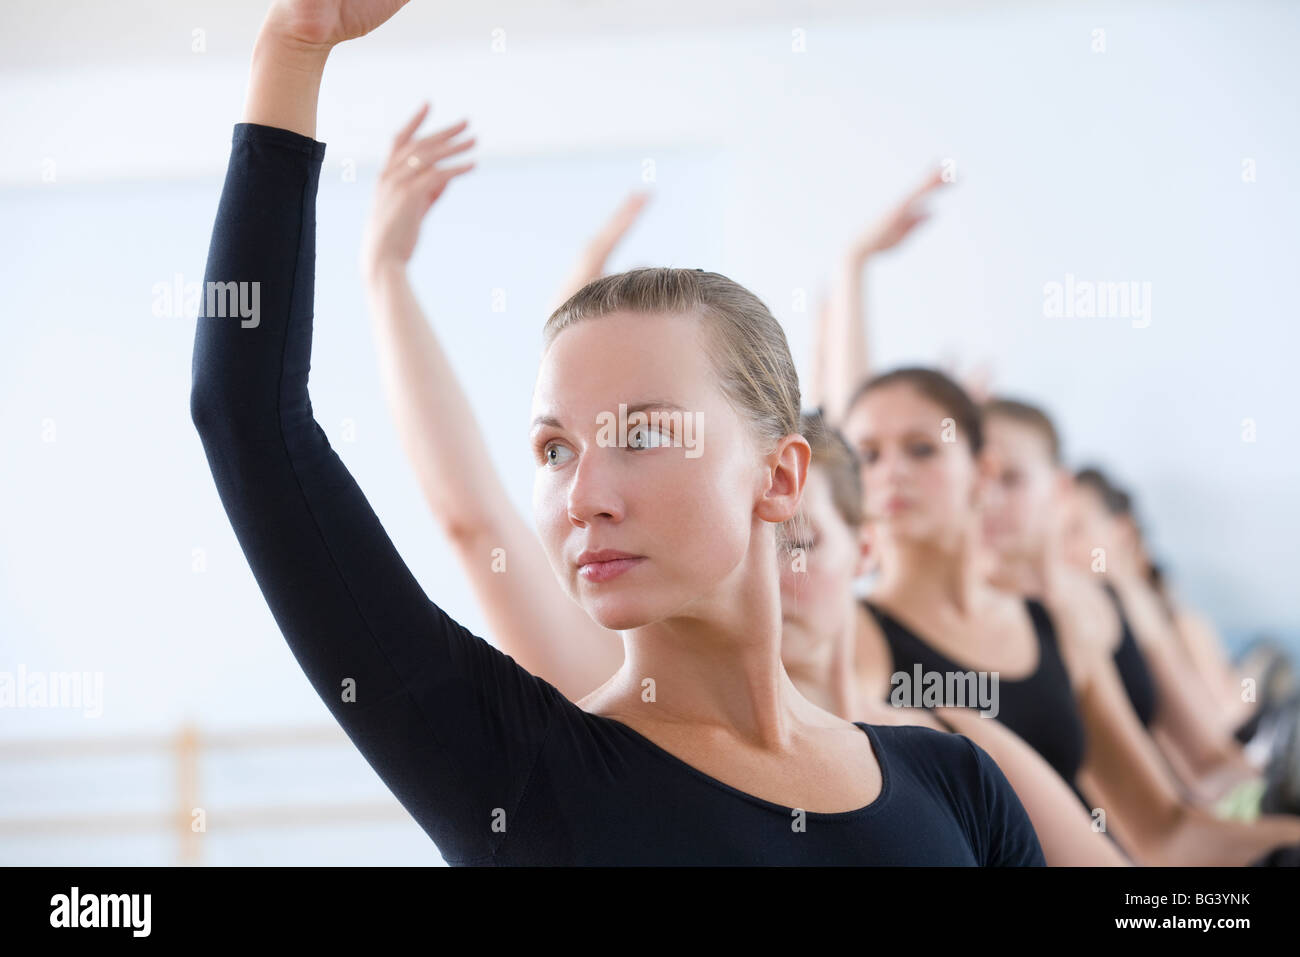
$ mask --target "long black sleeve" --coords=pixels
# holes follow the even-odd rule
[[[273,616],[314,688],[367,760],[450,861],[489,856],[504,834],[493,830],[494,814],[513,815],[557,707],[572,707],[559,692],[459,625],[428,599],[402,560],[363,494],[314,419],[308,392],[314,297],[316,198],[325,144],[289,130],[242,122],[234,127],[231,156],[211,240],[193,353],[191,409],[222,503]],[[258,315],[221,317],[222,298],[206,296],[213,283],[247,283],[244,303],[257,302]]]

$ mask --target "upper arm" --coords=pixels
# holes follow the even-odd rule
[[[1040,841],[1025,807],[1003,772],[989,754],[962,734],[963,739],[974,754],[977,769],[986,844],[982,864],[986,866],[1045,866],[1046,862]]]
[[[201,312],[195,334],[191,410],[223,506],[273,617],[318,695],[386,784],[450,859],[489,855],[500,837],[491,830],[493,809],[510,809],[520,800],[553,720],[571,706],[557,691],[463,628],[429,600],[397,551],[359,487],[313,417],[308,392],[314,295],[315,197],[325,145],[287,130],[244,123],[235,128],[230,164],[218,208],[205,275],[207,282],[252,282],[260,292],[260,312],[254,325]]]
[[[1125,858],[1106,837],[1093,829],[1091,817],[1079,802],[1068,785],[1042,757],[1012,731],[997,721],[963,709],[946,709],[941,713],[957,730],[987,752],[1007,779],[1022,803],[1039,838],[1047,863],[1053,866],[1073,866],[1088,865],[1111,866],[1127,864]]]

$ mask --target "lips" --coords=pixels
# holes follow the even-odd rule
[[[645,561],[645,557],[611,549],[603,549],[594,551],[583,551],[576,560],[579,575],[589,582],[598,583],[612,580]]]

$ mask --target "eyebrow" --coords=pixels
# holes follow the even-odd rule
[[[650,399],[626,406],[626,414],[628,415],[649,410],[665,410],[685,413],[689,411],[681,406],[668,400]],[[530,427],[530,431],[534,430],[539,426],[545,425],[563,429],[563,424],[553,416],[541,415],[534,418]]]

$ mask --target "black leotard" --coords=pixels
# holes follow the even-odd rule
[[[1057,647],[1054,627],[1045,607],[1037,601],[1026,599],[1026,606],[1032,620],[1039,649],[1038,667],[1032,675],[1018,680],[1008,680],[999,676],[997,719],[1037,751],[1069,785],[1087,809],[1091,807],[1077,787],[1076,775],[1084,760],[1086,740],[1084,724],[1077,707],[1068,675]],[[979,670],[961,666],[936,649],[874,603],[864,600],[866,606],[879,624],[891,651],[894,671],[910,675],[919,663],[923,672],[965,672]]]
[[[1133,708],[1144,727],[1149,727],[1156,714],[1158,703],[1157,692],[1143,653],[1137,643],[1117,592],[1109,583],[1102,583],[1114,606],[1121,625],[1122,639],[1113,655],[1113,659]]]
[[[880,764],[883,788],[875,801],[857,811],[803,814],[749,795],[703,773],[617,720],[583,711],[552,686],[456,622],[425,595],[313,415],[307,387],[313,322],[316,193],[326,144],[288,130],[239,122],[209,250],[206,282],[260,282],[258,321],[211,316],[205,303],[196,328],[191,409],[222,503],[277,624],[318,695],[375,771],[452,864],[889,864],[1043,865],[1042,851],[1024,808],[989,755],[969,740],[923,728],[858,725]]]

